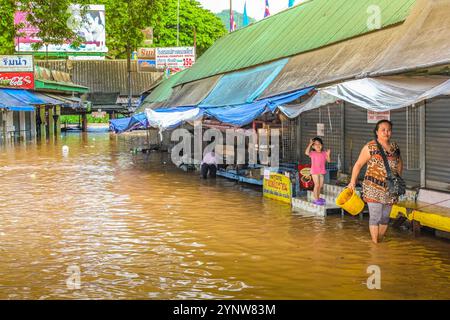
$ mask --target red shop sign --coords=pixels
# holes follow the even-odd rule
[[[27,89],[34,89],[34,73],[32,72],[0,72],[0,87],[16,88]]]

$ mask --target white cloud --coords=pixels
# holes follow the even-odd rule
[[[259,20],[264,18],[265,0],[232,0],[233,10],[243,13],[244,7],[244,3],[247,2],[247,14],[251,17]],[[228,0],[196,0],[206,9],[208,9],[213,12],[218,12],[229,9],[230,1]],[[269,7],[271,15],[279,12],[287,8],[289,0],[269,0]],[[301,0],[296,0],[295,4],[301,3]]]

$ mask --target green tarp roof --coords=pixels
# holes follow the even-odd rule
[[[316,49],[334,43],[373,31],[371,26],[376,20],[377,11],[381,13],[380,18],[381,28],[404,22],[416,0],[312,0],[279,13],[231,33],[221,38],[199,58],[195,64],[175,83],[178,84],[185,83],[219,74],[241,69]]]

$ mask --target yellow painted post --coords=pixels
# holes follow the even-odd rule
[[[57,116],[56,121],[56,137],[60,137],[61,133],[61,106],[55,106],[56,112],[55,112]]]
[[[40,108],[39,106],[39,112],[41,121],[40,128],[40,136],[42,140],[46,139],[46,110],[45,106],[41,106]]]
[[[55,130],[54,121],[53,114],[54,116],[54,109],[55,108],[51,107],[49,109],[49,119],[48,123],[49,129],[49,137],[53,137],[55,132],[53,131]]]

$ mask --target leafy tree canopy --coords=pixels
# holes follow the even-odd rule
[[[142,45],[143,37],[141,30],[147,27],[153,27],[153,47],[177,46],[177,8],[178,0],[98,0],[94,3],[105,5],[106,27],[106,43],[108,47],[110,56],[114,58],[125,58],[131,50],[136,49]],[[38,27],[41,31],[36,35],[43,40],[35,46],[38,47],[48,44],[60,44],[70,40],[75,48],[84,40],[77,36],[67,24],[71,17],[71,13],[67,10],[70,4],[74,3],[81,4],[83,17],[89,0],[22,0],[18,8],[15,0],[0,0],[0,52],[7,53],[14,53],[14,36],[17,32],[13,22],[15,10],[26,10],[32,13],[27,16],[27,21],[32,25]],[[197,55],[201,55],[208,48],[220,37],[226,34],[226,30],[219,18],[209,11],[202,8],[196,0],[180,0],[179,46],[194,46],[194,29],[196,35]]]
[[[193,0],[180,0],[179,46],[194,46],[194,29],[195,27],[197,55],[200,55],[208,49],[217,39],[226,34],[226,30],[220,20],[211,12],[201,7],[200,2]],[[177,0],[157,0],[155,8],[148,25],[154,28],[154,47],[173,46],[177,46]]]
[[[71,42],[73,47],[78,47],[84,39],[78,36],[69,25],[76,25],[72,18],[72,13],[69,9],[73,2],[70,0],[59,0],[55,1],[41,0],[22,0],[18,6],[18,10],[28,12],[26,19],[29,24],[38,28],[39,30],[36,35],[42,41],[31,45],[36,50],[44,46],[51,44],[58,45],[67,42]],[[83,20],[87,8],[83,5],[84,0],[77,1],[80,6],[80,13]]]
[[[14,54],[14,37],[16,32],[16,28],[14,27],[14,23],[15,1],[13,0],[0,0],[0,54]]]

